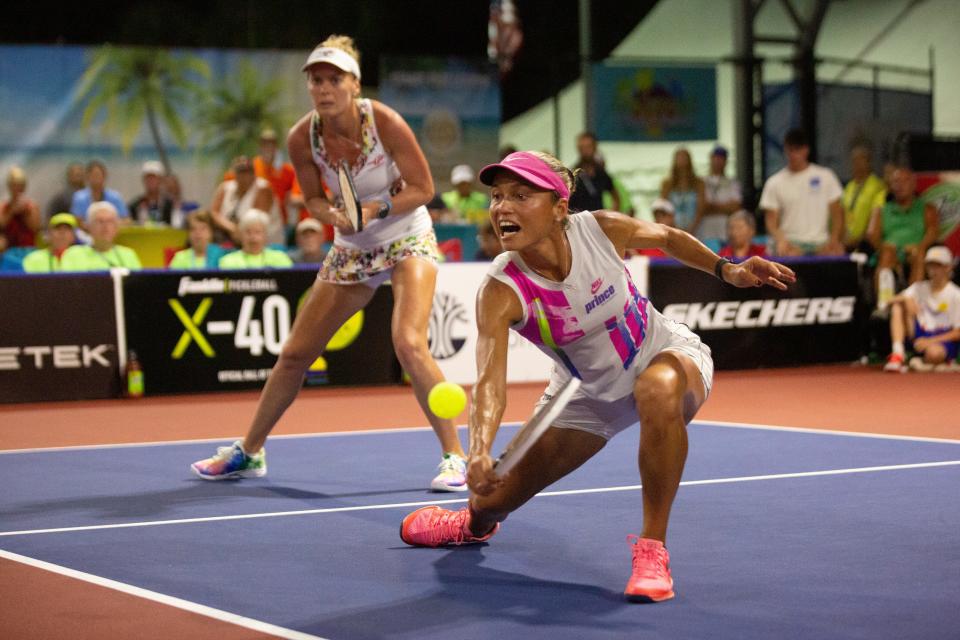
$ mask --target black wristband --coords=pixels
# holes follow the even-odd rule
[[[721,256],[716,263],[714,268],[714,272],[717,278],[722,282],[727,283],[723,277],[723,268],[726,264],[730,264],[732,262],[728,259]]]

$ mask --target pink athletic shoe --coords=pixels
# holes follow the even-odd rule
[[[464,508],[458,511],[452,511],[436,506],[429,506],[418,509],[405,517],[400,527],[400,537],[406,543],[413,546],[423,546],[432,547],[467,544],[485,542],[499,530],[499,523],[486,535],[479,537],[474,536],[469,530],[470,518],[469,508]]]
[[[635,535],[627,535],[627,541],[631,544],[632,556],[632,574],[626,586],[624,593],[627,599],[634,602],[658,602],[674,598],[673,583],[669,567],[669,555],[665,547],[660,541],[639,537]]]

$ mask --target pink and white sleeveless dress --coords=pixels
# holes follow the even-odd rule
[[[542,404],[573,375],[581,380],[581,386],[554,426],[590,431],[607,439],[638,421],[633,394],[636,379],[656,355],[664,351],[677,351],[691,358],[700,372],[705,390],[709,394],[713,376],[713,364],[710,349],[687,327],[663,316],[639,292],[614,246],[590,211],[568,216],[567,238],[571,247],[572,261],[570,272],[563,282],[555,282],[542,277],[527,266],[517,252],[504,252],[494,260],[487,275],[509,286],[519,298],[524,312],[523,319],[511,328],[531,342],[555,362]]]
[[[363,231],[352,235],[336,233],[332,250],[328,254],[318,274],[318,279],[339,284],[363,283],[375,287],[387,280],[393,267],[404,258],[417,257],[438,263],[440,256],[430,216],[424,205],[409,213],[373,220],[365,224]],[[377,130],[372,104],[369,99],[361,99],[356,101],[360,114],[362,141],[361,153],[350,168],[359,199],[363,202],[391,197],[402,191],[404,184],[400,172],[393,159],[386,151]],[[336,168],[327,155],[323,141],[323,121],[315,112],[310,123],[309,134],[313,159],[320,171],[324,182],[333,193],[336,206],[342,204]]]

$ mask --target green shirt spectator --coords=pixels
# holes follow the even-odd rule
[[[214,269],[218,268],[220,260],[227,254],[218,245],[212,244],[207,247],[205,255],[198,255],[194,249],[190,248],[184,249],[175,253],[168,266],[169,269],[191,270]]]
[[[252,254],[241,250],[228,253],[219,260],[219,268],[224,269],[247,269],[270,268],[288,268],[293,266],[293,261],[285,252],[273,249],[267,248],[260,253]]]
[[[142,270],[142,265],[136,252],[128,247],[120,245],[114,245],[104,251],[100,251],[89,245],[76,245],[66,250],[62,256],[61,261],[62,271],[95,271],[108,270],[115,267],[126,268],[132,270]]]
[[[202,269],[217,269],[220,259],[226,254],[225,250],[218,245],[211,242],[214,234],[214,222],[211,214],[206,211],[194,211],[189,215],[187,220],[189,233],[189,247],[176,253],[167,267],[171,269],[193,270]]]
[[[241,244],[241,249],[228,254],[219,260],[219,268],[224,269],[290,268],[293,264],[292,259],[283,251],[272,249],[266,246],[268,226],[270,222],[270,218],[267,213],[257,209],[250,209],[240,216],[238,228]]]
[[[50,247],[32,252],[23,259],[23,269],[28,273],[46,273],[62,271],[62,256],[75,242],[75,230],[78,224],[76,218],[68,213],[58,213],[50,218],[47,235]]]
[[[443,193],[442,199],[447,209],[454,213],[458,219],[478,225],[489,219],[489,201],[485,193],[474,190],[474,180],[475,176],[472,168],[467,165],[456,165],[451,172],[451,182],[454,186],[453,190]]]
[[[886,185],[879,177],[872,173],[860,183],[854,179],[848,182],[844,189],[841,200],[844,209],[847,235],[847,246],[855,247],[866,233],[871,214],[875,208],[882,207],[886,199]]]
[[[923,239],[926,231],[926,226],[924,214],[925,204],[920,198],[914,198],[906,208],[896,201],[885,202],[881,212],[883,242],[897,246],[900,261],[903,259],[903,253],[905,248],[912,245],[919,245]]]
[[[114,243],[119,227],[117,208],[111,203],[104,200],[92,203],[87,211],[87,218],[92,245],[75,245],[64,252],[62,259],[62,271],[99,271],[119,267],[138,271],[142,266],[136,252],[129,248]]]

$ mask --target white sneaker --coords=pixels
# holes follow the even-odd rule
[[[443,492],[454,492],[467,491],[468,487],[466,481],[466,460],[458,454],[450,453],[445,453],[438,467],[439,473],[432,481],[430,487],[432,491]]]
[[[960,365],[954,361],[942,363],[937,365],[933,368],[934,372],[941,373],[951,373],[960,372]]]
[[[910,358],[909,363],[909,368],[914,371],[921,372],[929,372],[934,370],[934,365],[925,362],[921,356],[915,356]]]

